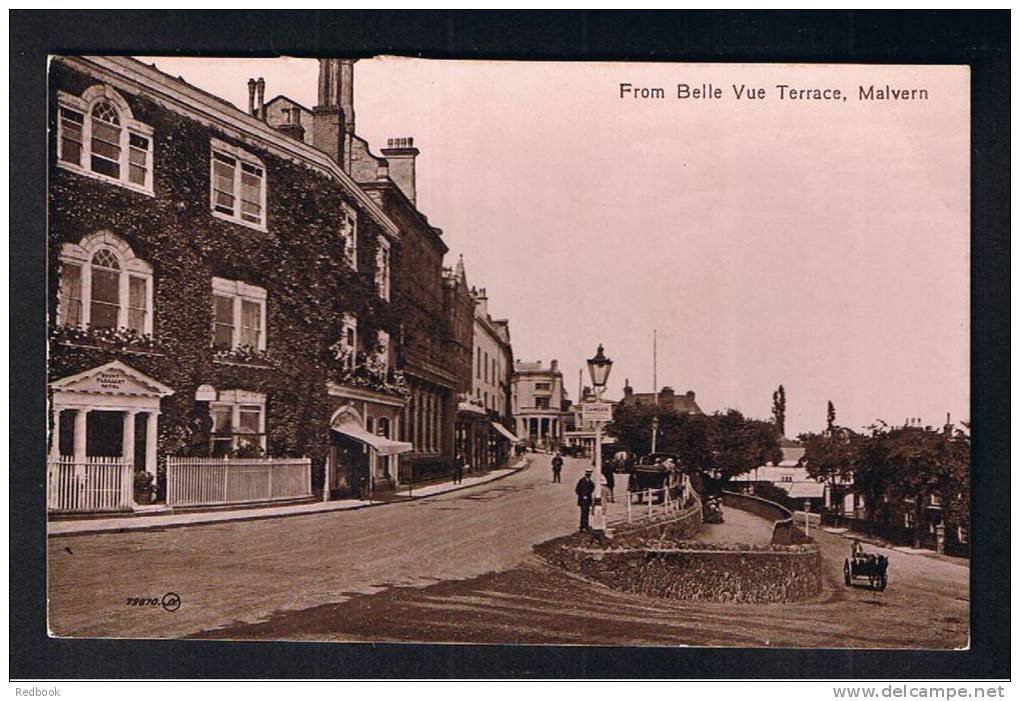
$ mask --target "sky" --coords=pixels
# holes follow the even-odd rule
[[[838,423],[858,429],[879,420],[900,424],[909,416],[935,426],[969,419],[969,73],[966,67],[512,62],[440,61],[385,57],[355,64],[356,130],[378,152],[388,137],[412,136],[421,152],[417,164],[418,205],[449,245],[448,266],[463,253],[469,284],[488,289],[490,314],[509,320],[515,357],[526,361],[559,359],[569,397],[577,399],[578,373],[600,342],[614,362],[606,398],[618,398],[626,379],[639,392],[653,391],[653,331],[658,334],[658,385],[694,391],[704,412],[736,408],[750,416],[768,418],[777,385],[787,390],[787,436],[824,429],[827,401],[834,401]],[[265,77],[267,99],[284,93],[311,108],[316,102],[318,62],[308,59],[140,58],[245,108],[248,77]],[[927,101],[859,101],[859,86],[927,89]],[[848,100],[781,100],[778,86],[841,90]],[[621,85],[663,88],[664,99],[621,97]],[[677,84],[721,90],[721,97],[677,99]],[[733,86],[766,89],[764,100],[735,99]]]

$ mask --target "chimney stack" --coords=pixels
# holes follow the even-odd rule
[[[255,79],[251,78],[248,81],[248,114],[254,116],[255,114],[255,97],[256,83]]]
[[[354,60],[329,58],[319,60],[318,104],[313,108],[313,145],[328,154],[346,172],[350,172],[350,156],[355,127],[353,100],[353,70]]]
[[[476,315],[482,318],[488,318],[487,295],[486,288],[478,288],[475,300],[476,300],[475,305]]]
[[[414,146],[413,137],[388,138],[387,147],[381,150],[383,157],[387,160],[389,176],[412,203],[416,204],[415,161],[420,152]]]
[[[550,363],[550,368],[551,372],[557,372],[558,370],[558,361],[557,359],[553,359]]]
[[[257,117],[265,122],[266,116],[264,104],[265,84],[265,80],[261,77],[259,77],[256,82],[256,103]]]

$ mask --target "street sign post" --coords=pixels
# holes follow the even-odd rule
[[[581,404],[582,422],[605,423],[612,420],[612,404],[601,402],[590,402]]]

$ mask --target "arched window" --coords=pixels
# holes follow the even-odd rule
[[[109,86],[97,85],[89,88],[80,97],[58,92],[59,116],[57,121],[58,165],[78,173],[147,193],[152,194],[152,162],[153,128],[133,119],[130,107],[120,94]]]
[[[129,329],[139,334],[152,334],[152,266],[136,257],[128,244],[108,231],[86,236],[79,244],[65,244],[61,250],[60,293],[57,313],[58,323],[65,326],[80,326],[88,328]]]

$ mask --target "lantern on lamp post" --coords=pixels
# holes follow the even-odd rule
[[[605,390],[607,381],[612,367],[612,360],[605,356],[603,346],[599,344],[596,355],[587,360],[588,367],[597,401],[601,402],[602,395]],[[595,471],[597,475],[601,475],[602,469],[602,421],[595,421]]]

